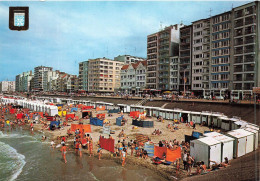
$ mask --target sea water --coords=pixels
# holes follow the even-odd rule
[[[61,153],[58,149],[52,150],[50,147],[50,139],[43,142],[41,140],[42,133],[32,135],[31,133],[18,129],[11,132],[9,131],[0,131],[0,181],[9,181],[16,180],[21,181],[50,180],[60,180],[64,181],[69,180],[95,181],[96,180],[113,181],[130,180],[128,181],[148,180],[146,181],[164,180],[163,178],[146,168],[129,165],[122,167],[120,163],[116,163],[111,160],[99,160],[93,157],[89,158],[88,154],[83,154],[82,158],[76,155],[73,150],[67,152],[67,164],[65,164],[62,158]]]

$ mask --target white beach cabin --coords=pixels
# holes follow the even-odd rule
[[[211,137],[221,142],[221,161],[223,162],[225,161],[224,158],[227,157],[229,161],[230,160],[234,159],[233,158],[233,151],[234,141],[235,139],[231,137],[215,132],[211,132],[209,133],[205,133],[204,136]]]
[[[234,130],[227,133],[227,136],[230,136],[234,138],[235,139],[234,144],[234,153],[233,157],[236,158],[244,155],[248,153],[253,151],[254,145],[254,134],[245,130],[241,129],[236,129],[238,130]]]
[[[190,155],[195,158],[196,161],[204,161],[205,165],[208,167],[215,163],[210,162],[210,160],[220,163],[221,161],[221,142],[211,137],[204,137],[199,139],[193,140],[190,143]]]

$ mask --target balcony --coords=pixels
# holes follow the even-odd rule
[[[239,75],[234,77],[234,81],[242,81],[242,75],[240,73]]]
[[[242,66],[238,67],[236,67],[234,68],[234,72],[243,72]]]
[[[248,76],[246,76],[244,80],[247,81],[254,81],[254,74]]]
[[[255,19],[257,18],[255,16],[251,16],[246,18],[245,19],[245,25],[247,25],[256,23]]]
[[[243,16],[243,10],[239,10],[235,12],[235,18],[239,18]]]
[[[255,43],[255,38],[246,38],[245,40],[245,44]]]
[[[254,71],[254,67],[248,66],[246,66],[244,70],[245,72]]]
[[[242,38],[238,38],[240,39],[235,39],[235,46],[243,45],[243,43],[244,43]]]
[[[235,57],[234,63],[243,63],[243,57],[241,56],[237,57]]]
[[[236,21],[235,24],[235,28],[240,27],[244,25],[243,20],[238,20],[240,21]]]
[[[254,46],[250,45],[251,46],[246,46],[244,52],[245,53],[249,53],[254,52]]]
[[[235,54],[243,54],[243,49],[235,49]]]

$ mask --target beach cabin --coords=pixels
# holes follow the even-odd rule
[[[210,162],[210,160],[220,163],[221,161],[221,142],[211,137],[204,137],[194,140],[190,141],[190,155],[195,158],[196,161],[204,161],[204,162],[207,167],[215,163]]]
[[[144,110],[146,111],[146,115],[150,117],[152,117],[153,116],[152,111],[153,107],[144,106]]]
[[[223,158],[227,157],[229,161],[230,160],[234,159],[233,158],[233,153],[234,141],[235,139],[231,137],[215,132],[211,132],[209,133],[205,133],[204,136],[211,137],[221,142],[221,162],[223,162],[226,160]]]
[[[130,106],[126,104],[117,104],[118,107],[119,105],[120,111],[123,111],[123,113],[129,113],[130,111]]]
[[[167,109],[159,108],[158,107],[159,115],[163,117],[161,118],[167,119],[166,116]]]
[[[58,107],[56,106],[50,106],[49,108],[49,112],[47,112],[49,116],[53,116],[58,115]]]
[[[182,109],[175,109],[173,110],[174,112],[174,116],[173,114],[174,118],[174,119],[179,120],[180,120],[181,116],[181,113]]]
[[[194,122],[196,124],[201,124],[201,112],[190,112],[190,120]]]
[[[217,118],[224,116],[222,113],[212,113],[211,117],[211,121],[213,121],[213,124],[215,128],[221,128],[221,121]]]
[[[181,117],[182,117],[184,122],[190,122],[191,121],[190,117],[191,119],[190,115],[191,111],[187,111],[181,110]]]
[[[221,129],[225,130],[226,131],[230,131],[231,129],[231,122],[230,118],[229,118],[225,116],[221,116],[223,117],[219,117],[218,119],[221,123]]]
[[[246,126],[247,124],[247,122],[246,121],[240,120],[236,118],[231,118],[231,130],[234,130],[242,128]]]
[[[172,109],[166,109],[166,119],[173,120],[174,118],[174,110]]]
[[[212,113],[208,112],[201,112],[201,118],[202,124],[204,122],[208,125],[212,124],[211,123],[211,117]]]
[[[245,130],[241,129],[236,129],[238,130],[234,130],[227,133],[227,136],[230,136],[234,138],[235,139],[234,144],[234,153],[233,157],[236,158],[244,155],[248,153],[253,151],[254,145],[254,134]]]
[[[257,130],[250,128],[242,128],[245,130],[254,134],[254,149],[255,151],[258,147],[258,143],[259,139],[258,140],[259,136],[259,132]]]

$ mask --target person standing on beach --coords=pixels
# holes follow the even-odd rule
[[[54,148],[54,146],[55,144],[53,139],[51,142],[51,146],[53,150]]]
[[[80,157],[82,157],[82,144],[83,143],[79,142],[79,148],[78,146],[79,152]]]
[[[123,148],[122,153],[122,166],[126,165],[125,164],[126,158],[126,150],[127,149]]]
[[[67,163],[66,156],[67,148],[65,144],[62,144],[62,147],[60,151],[62,152],[62,156],[64,160],[65,163]]]

